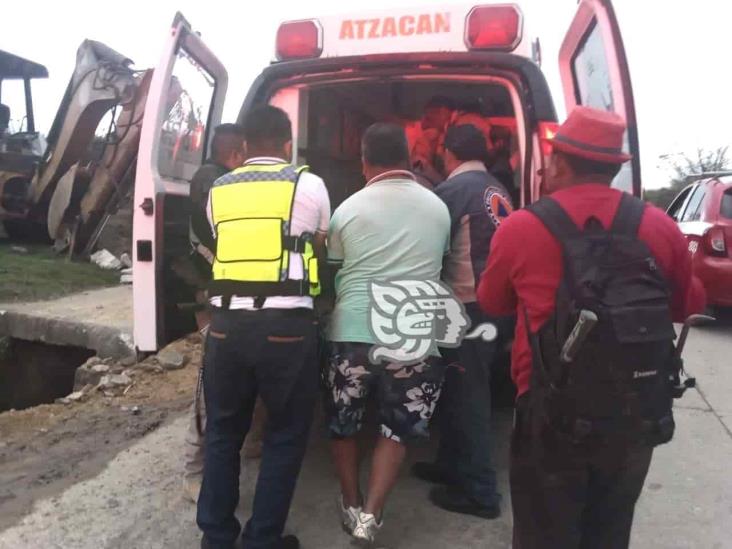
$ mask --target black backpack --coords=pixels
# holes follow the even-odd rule
[[[576,444],[611,443],[658,445],[671,440],[675,426],[672,413],[673,388],[680,372],[674,353],[675,332],[673,328],[668,285],[649,248],[637,235],[645,205],[641,200],[624,193],[610,230],[606,230],[596,218],[590,218],[583,229],[579,229],[557,202],[547,197],[528,207],[560,243],[563,251],[563,273],[556,297],[556,310],[537,333],[531,333],[527,322],[533,362],[529,400],[535,435],[560,436]],[[580,317],[593,319],[594,324],[584,340],[578,343],[571,359],[565,355]]]

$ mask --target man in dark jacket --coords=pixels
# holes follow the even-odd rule
[[[189,234],[192,250],[183,272],[190,274],[185,280],[197,289],[196,299],[202,308],[196,314],[197,327],[202,330],[210,323],[210,313],[205,306],[206,297],[204,289],[211,277],[211,265],[215,245],[212,231],[207,218],[206,209],[209,192],[215,180],[241,165],[244,160],[244,137],[243,128],[236,124],[227,123],[215,128],[210,157],[195,173],[190,184],[190,196],[191,202]],[[203,448],[204,440],[198,429],[198,421],[204,429],[206,417],[202,394],[199,399],[195,399],[191,411],[191,421],[185,438],[184,457],[184,479],[183,488],[185,497],[193,502],[197,501],[201,484],[204,462]],[[243,449],[244,457],[258,457],[261,453],[261,438],[266,412],[258,400],[252,428]],[[196,411],[196,400],[198,400],[198,411]]]
[[[497,518],[500,514],[500,497],[496,490],[496,476],[491,464],[490,415],[491,411],[490,390],[491,366],[496,353],[497,342],[466,338],[457,349],[440,349],[448,365],[440,406],[442,420],[440,444],[435,463],[422,462],[414,465],[413,473],[421,479],[447,485],[433,489],[429,497],[437,506],[450,511],[474,515],[485,518]],[[449,178],[434,190],[448,207],[451,218],[451,251],[445,260],[442,277],[463,304],[474,328],[492,320],[481,313],[476,302],[476,286],[487,257],[493,233],[512,209],[510,194],[486,169],[487,148],[484,135],[472,124],[449,127],[445,140],[445,165]]]
[[[193,260],[201,277],[208,283],[210,275],[214,244],[214,238],[206,214],[206,206],[209,192],[214,181],[223,175],[240,166],[244,160],[244,152],[243,145],[244,139],[242,126],[230,123],[221,125],[215,128],[211,148],[211,156],[196,172],[190,182],[191,213],[190,218],[190,239],[192,247],[196,253]]]

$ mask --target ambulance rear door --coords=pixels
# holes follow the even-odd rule
[[[637,123],[630,74],[623,42],[614,9],[610,0],[580,0],[578,10],[561,47],[559,56],[560,72],[565,95],[565,101],[568,114],[577,104],[615,112],[624,118],[628,128],[624,142],[624,152],[633,154],[633,160],[625,164],[612,185],[637,196],[641,195],[641,173]]]
[[[135,184],[133,234],[133,252],[134,338],[137,349],[142,352],[154,351],[190,327],[193,316],[192,311],[179,315],[192,296],[184,294],[171,273],[176,257],[184,257],[188,252],[189,181],[205,159],[213,128],[220,123],[228,81],[227,70],[192,29],[187,20],[179,13],[175,16],[159,65],[155,68],[145,108],[139,149]]]

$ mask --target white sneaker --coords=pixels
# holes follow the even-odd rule
[[[351,534],[356,526],[359,514],[363,508],[359,507],[351,507],[344,504],[343,496],[341,496],[339,501],[341,513],[341,524],[343,529],[346,533]]]
[[[374,515],[362,511],[358,513],[357,522],[352,532],[352,535],[359,544],[366,547],[371,547],[373,544],[376,536],[383,524],[383,520],[378,522]]]

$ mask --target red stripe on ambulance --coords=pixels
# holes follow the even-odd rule
[[[396,18],[390,17],[367,19],[350,19],[342,21],[339,39],[343,40],[364,39],[372,39],[393,37],[445,33],[450,33],[450,13],[421,14],[417,16],[407,15]]]

